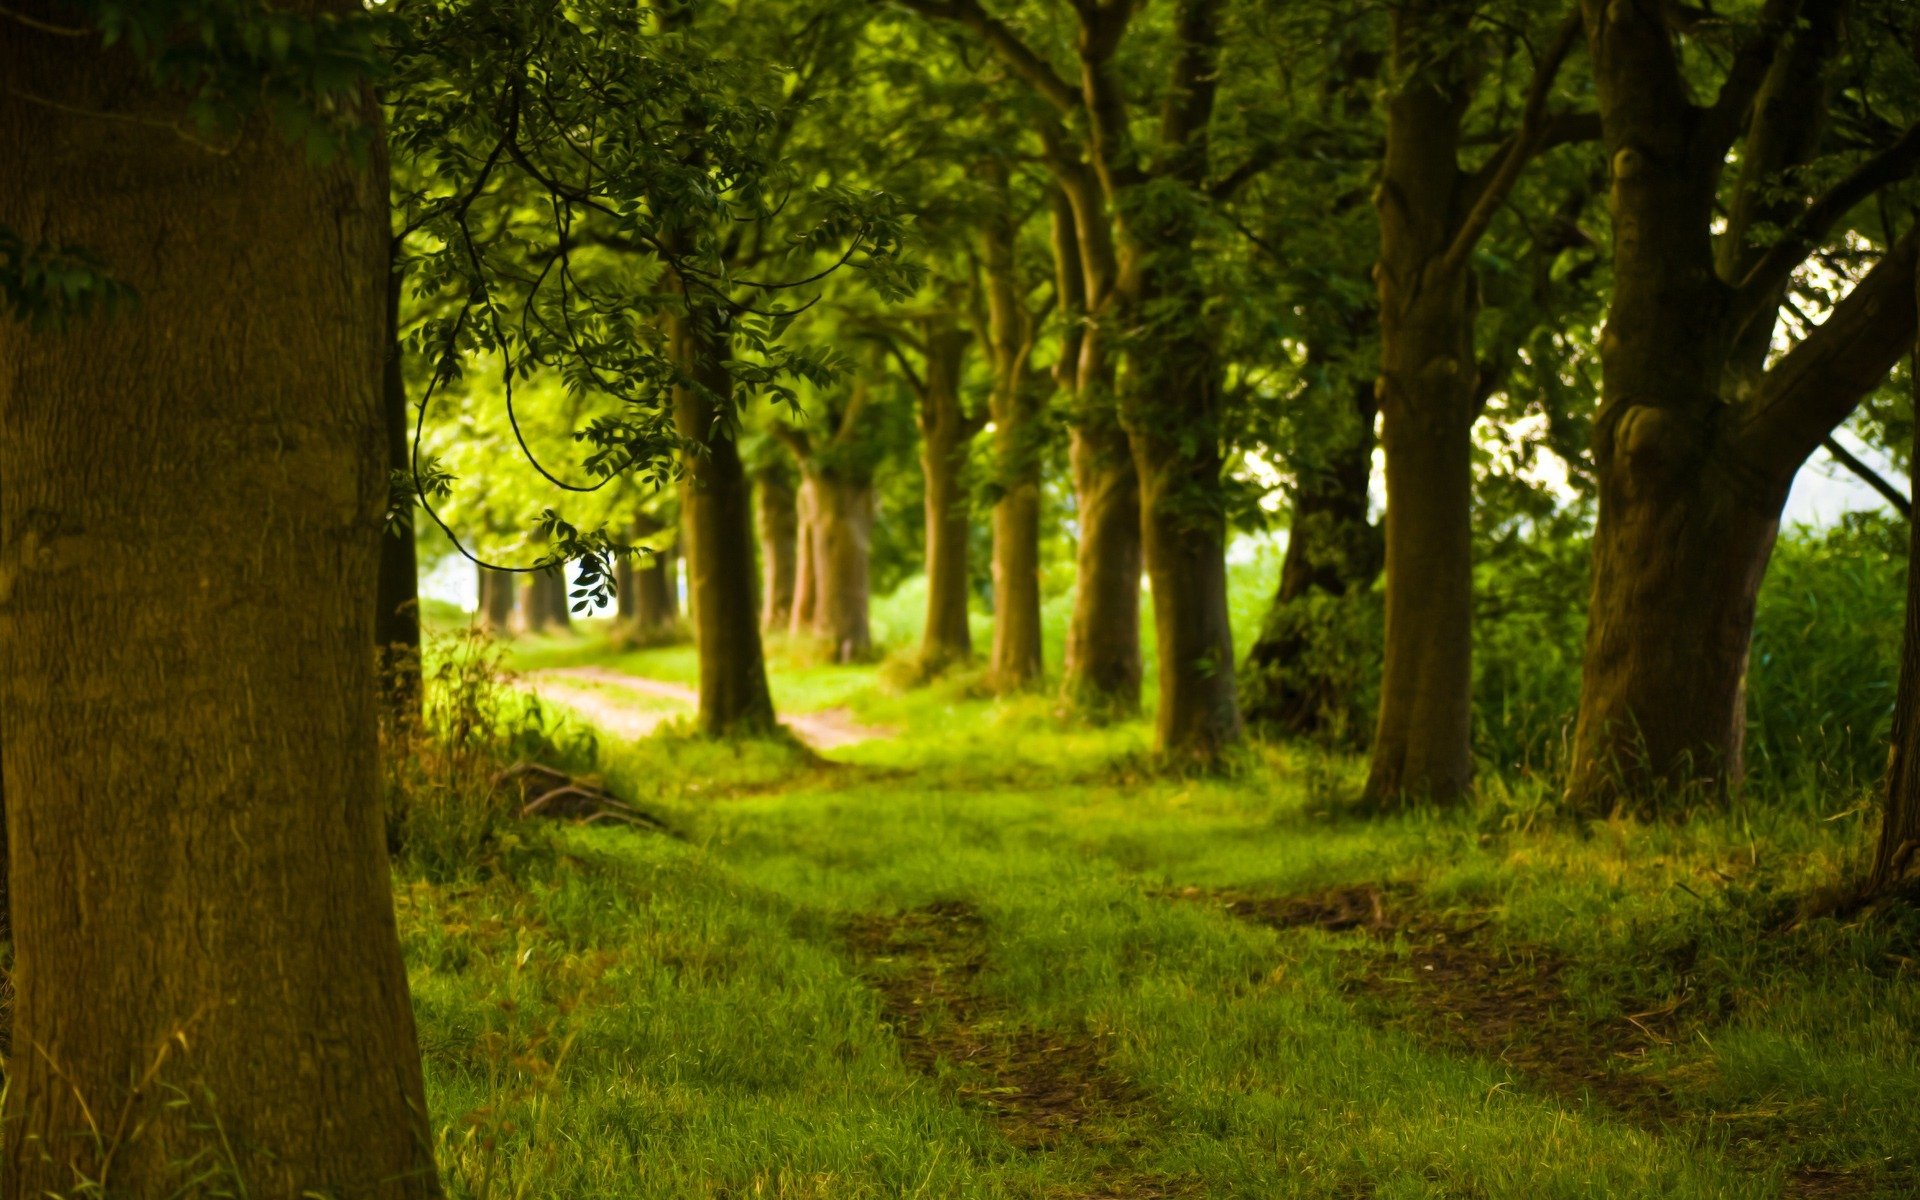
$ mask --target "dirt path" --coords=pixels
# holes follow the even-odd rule
[[[683,685],[634,675],[606,667],[592,665],[531,671],[524,676],[542,695],[574,709],[609,732],[628,739],[648,736],[668,721],[690,714],[698,705],[697,692]],[[892,736],[892,731],[863,724],[845,707],[814,712],[781,714],[782,722],[803,742],[816,751],[824,751]],[[605,691],[609,687],[668,703],[669,707],[635,705]]]

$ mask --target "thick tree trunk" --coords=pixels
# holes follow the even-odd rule
[[[375,628],[386,717],[405,724],[418,719],[421,700],[421,626],[419,606],[417,550],[411,521],[387,530],[381,542]],[[387,344],[383,377],[383,404],[389,472],[409,470],[411,433],[399,335],[402,280],[393,260],[397,243],[391,240],[387,274]]]
[[[1206,767],[1216,762],[1241,736],[1225,567],[1226,525],[1223,494],[1218,369],[1209,344],[1183,339],[1154,345],[1131,359],[1124,410],[1139,483],[1144,559],[1153,593],[1158,664],[1157,751],[1172,762]]]
[[[384,165],[315,167],[303,148],[257,122],[219,156],[156,129],[186,120],[147,90],[145,70],[121,54],[0,20],[0,78],[59,107],[28,103],[0,88],[0,211],[20,227],[93,252],[139,294],[138,307],[58,333],[0,322],[0,722],[13,875],[15,1046],[5,1104],[0,1195],[72,1195],[78,1181],[106,1177],[112,1195],[179,1195],[192,1179],[229,1194],[400,1198],[437,1196],[413,1020],[393,913],[379,798],[374,614],[388,458],[382,415],[387,208]]]
[[[796,589],[796,568],[799,527],[796,492],[792,474],[782,462],[758,472],[758,497],[757,512],[761,551],[762,589],[761,625],[765,632],[784,630],[792,618]]]
[[[530,633],[543,633],[571,628],[571,615],[566,578],[562,566],[551,569],[526,573],[522,577],[521,603],[522,631]]]
[[[811,635],[818,609],[819,583],[819,568],[816,554],[818,535],[818,489],[813,479],[803,473],[796,495],[796,524],[794,592],[789,624],[789,633],[797,638]]]
[[[1365,794],[1378,805],[1409,797],[1452,800],[1471,788],[1472,604],[1472,427],[1478,412],[1479,374],[1474,353],[1475,280],[1459,248],[1463,186],[1458,160],[1462,121],[1473,87],[1468,8],[1448,0],[1395,9],[1383,181],[1375,193],[1381,240],[1376,279],[1380,301],[1381,373],[1378,385],[1387,485],[1385,545],[1386,625],[1381,697]]]
[[[479,601],[476,616],[481,627],[497,634],[510,631],[515,614],[516,600],[515,575],[483,566],[477,568]]]
[[[972,506],[967,467],[970,445],[981,424],[964,409],[960,388],[965,351],[971,339],[963,329],[931,322],[926,334],[926,375],[923,382],[919,418],[922,441],[926,551],[927,603],[920,655],[921,670],[933,674],[949,664],[971,658],[972,649],[968,612],[970,581],[969,548]]]
[[[811,519],[816,596],[811,634],[827,643],[833,663],[853,663],[867,660],[873,654],[869,621],[869,555],[875,503],[872,481],[862,476],[849,479],[817,473],[809,477],[814,501]]]
[[[699,385],[675,389],[675,422],[682,440],[703,445],[703,452],[685,455],[681,498],[682,524],[689,568],[689,608],[699,661],[699,725],[709,737],[766,733],[774,728],[774,710],[767,681],[757,605],[751,490],[725,406],[732,390],[723,338],[702,324],[713,316],[697,308],[672,322],[674,361]]]
[[[1311,607],[1314,596],[1342,597],[1366,589],[1381,570],[1384,549],[1381,530],[1369,520],[1371,472],[1377,404],[1373,380],[1364,380],[1351,389],[1352,422],[1320,462],[1298,468],[1294,504],[1278,587],[1260,634],[1248,653],[1242,680],[1242,709],[1248,721],[1283,733],[1307,737],[1361,737],[1363,731],[1345,728],[1346,693],[1353,681],[1320,667],[1313,654],[1321,616]]]

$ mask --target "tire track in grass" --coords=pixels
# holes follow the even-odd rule
[[[1194,1182],[1136,1168],[1131,1162],[1142,1144],[1119,1130],[1152,1113],[1146,1093],[1112,1069],[1095,1038],[1020,1025],[987,995],[980,980],[988,965],[987,923],[975,907],[960,901],[943,901],[906,912],[858,916],[844,925],[845,940],[860,974],[878,995],[882,1013],[909,1067],[950,1087],[964,1103],[984,1110],[1010,1145],[1035,1154],[1081,1146],[1106,1152],[1113,1162],[1095,1170],[1091,1190],[1049,1191],[1051,1200],[1172,1200],[1201,1194]]]
[[[1417,907],[1411,886],[1389,883],[1337,887],[1309,894],[1279,897],[1248,890],[1184,888],[1162,896],[1215,905],[1234,918],[1271,929],[1361,933],[1385,944],[1402,938],[1408,950],[1404,959],[1375,959],[1367,969],[1347,974],[1341,986],[1365,1019],[1448,1053],[1498,1061],[1533,1089],[1574,1102],[1590,1097],[1638,1128],[1661,1135],[1719,1119],[1720,1115],[1686,1109],[1648,1066],[1653,1051],[1691,1036],[1706,1023],[1683,1015],[1684,994],[1646,1011],[1609,1020],[1584,1013],[1562,984],[1569,962],[1548,946],[1496,942],[1486,932],[1491,918],[1462,924]],[[1887,1195],[1870,1172],[1805,1163],[1787,1172],[1784,1195],[1815,1200]]]

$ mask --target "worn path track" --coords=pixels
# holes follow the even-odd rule
[[[699,698],[694,689],[678,684],[631,674],[602,666],[578,666],[534,671],[524,675],[539,694],[575,710],[610,733],[632,740],[650,735],[665,723],[694,712]],[[892,731],[862,724],[848,709],[838,708],[813,712],[781,714],[781,720],[800,740],[815,751],[825,751],[863,742],[892,736]],[[666,703],[672,707],[635,704],[609,692],[609,687]]]

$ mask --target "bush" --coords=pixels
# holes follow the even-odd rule
[[[500,864],[502,856],[532,845],[534,839],[518,817],[521,802],[517,786],[503,776],[520,761],[571,762],[592,758],[591,741],[557,742],[557,725],[534,697],[509,685],[499,651],[485,633],[471,630],[436,639],[427,650],[423,708],[419,721],[382,730],[387,834],[391,856],[404,870],[437,881],[485,876]]]

